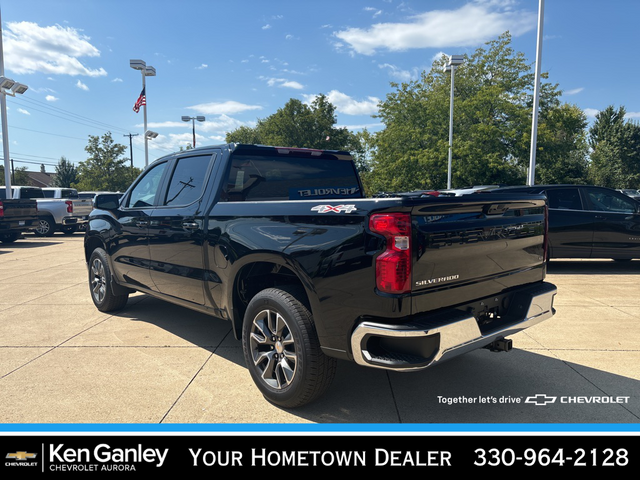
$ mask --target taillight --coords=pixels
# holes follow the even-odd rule
[[[3,217],[4,215],[4,210],[3,203],[4,202],[0,201],[0,217]]]
[[[65,202],[67,206],[67,213],[73,213],[73,205],[72,201],[67,200]]]
[[[378,289],[383,292],[399,294],[410,292],[411,288],[411,218],[409,214],[399,213],[391,213],[387,214],[375,214],[370,217],[369,227],[372,232],[383,235],[386,239],[386,250],[376,258],[376,284]]]

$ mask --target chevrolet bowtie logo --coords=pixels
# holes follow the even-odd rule
[[[550,403],[555,403],[557,397],[548,396],[544,394],[536,394],[538,395],[528,397],[526,398],[525,403],[532,403],[536,405],[546,405]]]
[[[24,460],[31,459],[36,457],[36,453],[28,453],[23,451],[19,451],[19,452],[7,454],[6,458],[9,459],[20,460]]]

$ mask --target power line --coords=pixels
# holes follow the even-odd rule
[[[92,128],[109,129],[121,131],[127,131],[120,127],[116,126],[84,116],[39,101],[31,98],[16,98],[11,101],[16,101],[19,103],[25,103],[39,106],[39,107],[51,110],[62,115],[67,115],[78,120],[72,120],[71,118],[67,118],[67,120],[82,124],[88,126],[93,126],[79,121],[81,120],[95,124]],[[58,116],[49,112],[29,107],[37,111],[54,116]]]

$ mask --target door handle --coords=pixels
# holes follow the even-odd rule
[[[189,230],[196,230],[200,227],[199,226],[197,222],[183,222],[182,225],[184,229]]]
[[[136,221],[136,226],[139,227],[146,227],[148,226],[148,222],[146,221]]]

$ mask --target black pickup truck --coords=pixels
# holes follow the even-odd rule
[[[267,400],[287,408],[302,405],[318,397],[330,385],[339,358],[366,366],[403,371],[418,370],[479,347],[508,351],[512,343],[505,337],[553,316],[554,285],[546,283],[546,205],[544,196],[492,194],[461,197],[407,196],[392,198],[365,198],[352,158],[347,152],[231,144],[178,152],[153,162],[122,196],[97,195],[84,241],[92,300],[101,312],[123,308],[131,291],[140,291],[230,322],[237,339],[241,339],[248,370]]]
[[[5,243],[11,243],[18,239],[22,233],[36,227],[38,220],[38,215],[37,204],[35,200],[27,199],[13,200],[15,199],[6,199],[6,190],[0,185],[0,242]]]

